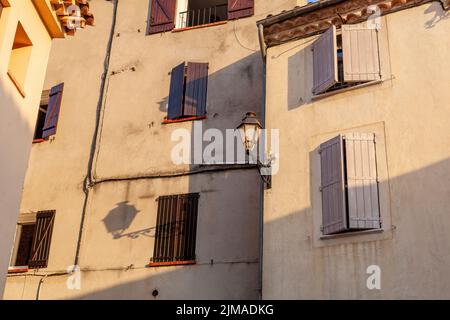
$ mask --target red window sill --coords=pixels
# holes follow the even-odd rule
[[[173,33],[185,31],[189,30],[205,28],[215,26],[226,24],[228,21],[224,20],[226,21],[221,21],[212,23],[195,26],[182,28],[173,29],[172,31]]]
[[[164,124],[168,124],[184,122],[200,120],[206,119],[208,117],[206,116],[201,116],[199,117],[190,117],[177,119],[173,120],[166,119],[161,123]]]
[[[29,271],[28,267],[12,267],[8,268],[8,274],[14,274],[21,273],[25,273]]]
[[[34,144],[37,143],[41,143],[47,141],[44,139],[35,139],[31,142]]]
[[[196,264],[196,261],[194,260],[190,260],[188,261],[180,261],[162,262],[152,262],[147,265],[147,267],[157,267],[172,266],[187,265],[191,265]]]

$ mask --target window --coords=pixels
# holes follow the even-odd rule
[[[19,218],[19,222],[16,234],[16,240],[10,265],[15,267],[42,268],[46,268],[48,264],[49,253],[53,228],[55,213],[55,211],[41,211],[36,214],[28,214]]]
[[[156,233],[155,240],[154,251],[151,265],[186,263],[195,263],[195,257],[196,237],[198,205],[199,193],[191,194],[163,196],[158,198],[158,207]]]
[[[63,83],[58,85],[51,88],[51,90],[46,90],[42,92],[41,101],[40,105],[35,129],[34,138],[34,142],[38,142],[51,136],[56,134],[57,125],[59,117],[63,91],[64,85]]]
[[[149,26],[149,34],[151,34],[169,31],[175,28],[186,28],[210,24],[228,20],[237,19],[254,15],[254,0],[177,0],[152,0],[151,5],[151,14]]]
[[[168,109],[167,120],[186,119],[204,117],[206,113],[207,85],[208,79],[208,63],[193,63],[191,62],[187,63],[183,63],[172,69],[171,76],[170,90],[168,102]]]
[[[352,231],[357,231],[381,228],[381,223],[379,205],[378,183],[375,140],[375,133],[350,133],[345,135],[340,135],[322,144],[319,150],[321,162],[321,185],[320,189],[322,200],[322,234],[328,235]]]
[[[8,75],[22,96],[25,97],[25,93],[24,89],[32,48],[32,43],[24,29],[21,23],[19,21],[16,31],[13,45],[9,62],[8,69]]]
[[[381,79],[378,37],[378,29],[367,27],[365,23],[356,25],[342,25],[341,34],[337,34],[335,25],[333,26],[320,36],[313,45],[313,76],[314,80],[313,87],[313,94],[315,95],[346,88]]]

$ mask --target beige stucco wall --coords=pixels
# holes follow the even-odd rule
[[[7,269],[10,257],[22,190],[30,151],[37,111],[43,85],[47,63],[51,45],[51,39],[44,25],[31,1],[15,0],[10,0],[10,7],[3,8],[0,19],[0,134],[1,138],[0,171],[0,202],[1,206],[0,243],[0,296],[2,296]],[[23,88],[26,97],[22,96],[7,75],[8,66],[16,29],[19,21],[27,33],[33,45]]]
[[[448,122],[450,117],[449,62],[450,41],[448,34],[450,24],[438,1],[389,15],[383,19],[382,42],[383,83],[311,101],[312,73],[311,38],[288,43],[268,49],[267,64],[267,127],[280,129],[280,152],[279,173],[273,177],[273,189],[266,192],[265,205],[263,295],[264,299],[347,298],[353,299],[404,298],[450,298],[450,280],[447,275],[450,262],[449,214],[448,201],[450,194],[450,160]],[[321,143],[339,134],[352,131],[375,132],[378,140],[377,153],[380,177],[380,201],[384,232],[376,234],[324,240],[320,239],[321,210],[319,186],[320,182],[317,149]],[[368,290],[366,286],[366,268],[371,265],[379,265],[381,269],[381,290]]]
[[[64,81],[65,86],[57,134],[51,140],[33,146],[21,208],[21,212],[56,209],[56,217],[48,268],[38,272],[12,276],[8,280],[5,297],[9,299],[35,299],[40,279],[47,274],[40,290],[40,298],[122,298],[152,299],[152,290],[159,289],[159,299],[188,298],[257,298],[259,286],[258,242],[259,238],[260,179],[255,169],[242,169],[158,179],[144,179],[139,177],[199,170],[197,166],[173,164],[169,156],[175,143],[171,141],[171,133],[178,128],[192,129],[192,122],[163,125],[169,88],[171,69],[184,61],[209,62],[207,118],[201,122],[204,128],[234,129],[247,111],[261,111],[263,94],[262,65],[255,22],[271,13],[294,7],[299,1],[255,1],[255,16],[208,28],[151,35],[145,35],[149,1],[135,0],[119,1],[116,29],[113,42],[107,88],[101,116],[100,137],[94,160],[94,180],[134,178],[130,180],[100,183],[90,189],[79,262],[82,273],[81,290],[69,290],[66,286],[67,275],[55,275],[74,263],[84,198],[83,187],[94,129],[101,77],[113,12],[113,2],[96,0],[89,3],[96,16],[96,27],[80,33],[76,37],[54,45],[45,88]],[[145,268],[153,253],[153,234],[156,218],[156,198],[161,195],[182,193],[200,192],[199,222],[197,229],[197,265],[188,266]],[[134,238],[126,236],[114,239],[103,219],[113,214],[112,225],[124,223],[127,215],[138,210],[137,214],[123,234],[150,229],[148,234],[144,233]]]

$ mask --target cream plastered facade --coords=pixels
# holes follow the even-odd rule
[[[0,19],[0,132],[1,138],[0,173],[0,202],[1,206],[0,243],[0,297],[3,292],[19,210],[23,186],[28,162],[39,103],[44,82],[48,58],[53,37],[65,37],[56,16],[50,6],[50,1],[1,0],[2,8]],[[32,45],[18,50],[22,50],[13,56],[12,51],[14,41],[19,22]],[[15,70],[12,74],[18,78],[18,86],[13,82],[8,73],[11,69]],[[24,36],[21,30],[19,35]]]
[[[48,268],[9,276],[5,294],[6,299],[71,299],[178,299],[253,299],[259,296],[259,262],[260,178],[256,167],[177,165],[171,161],[171,152],[176,143],[170,138],[175,129],[186,129],[192,134],[193,122],[161,124],[166,114],[171,69],[184,61],[209,63],[207,118],[194,124],[216,129],[235,129],[247,111],[261,112],[263,102],[263,64],[259,47],[256,21],[272,13],[292,8],[301,2],[256,0],[254,16],[206,28],[146,35],[150,1],[134,0],[118,1],[116,20],[104,93],[101,93],[101,82],[114,15],[114,1],[93,0],[89,3],[96,16],[96,27],[80,33],[76,37],[54,45],[44,87],[49,88],[61,82],[65,83],[57,134],[48,141],[33,145],[20,212],[24,213],[42,210],[56,210]],[[200,193],[197,230],[196,265],[146,268],[153,253],[157,208],[156,198],[160,196],[196,192]],[[97,115],[99,119],[97,143],[93,152],[92,170],[93,184],[89,186],[84,221],[82,215],[86,195],[83,190],[89,162]],[[66,269],[75,264],[81,224],[82,232],[77,264],[81,270],[79,288],[72,286],[74,278],[66,274]],[[117,230],[125,226],[118,236],[111,233],[113,229]],[[158,291],[156,298],[152,294],[154,290]],[[129,215],[136,217],[127,222]]]
[[[448,275],[450,263],[450,238],[448,230],[450,223],[450,136],[449,132],[450,106],[450,62],[449,13],[443,10],[440,2],[436,1],[381,17],[380,52],[383,82],[317,99],[312,99],[313,67],[311,45],[317,37],[312,37],[269,48],[267,54],[267,127],[280,129],[279,171],[273,178],[273,188],[265,192],[264,230],[263,299],[339,299],[450,298],[450,279]],[[318,151],[320,144],[338,135],[349,132],[371,132],[377,135],[377,163],[380,182],[379,187],[380,210],[383,232],[321,239],[320,157]],[[373,265],[379,266],[381,271],[381,289],[370,290],[366,285],[368,277],[367,268]]]

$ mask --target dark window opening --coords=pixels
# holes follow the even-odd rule
[[[25,224],[20,226],[20,237],[18,243],[17,255],[15,261],[14,266],[28,266],[28,263],[31,256],[33,240],[34,236],[35,228],[35,224]]]
[[[40,105],[37,119],[36,124],[34,136],[34,140],[39,140],[43,139],[43,131],[45,123],[45,121],[47,113],[48,104],[44,104],[46,105]]]
[[[220,0],[188,0],[187,10],[179,13],[179,17],[178,28],[184,28],[209,24],[228,20],[228,1]]]

